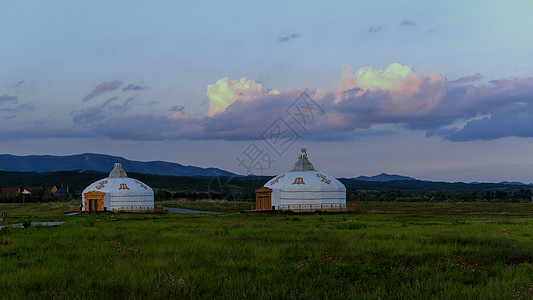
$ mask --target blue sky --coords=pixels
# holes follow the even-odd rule
[[[163,160],[206,167],[214,166],[238,173],[252,172],[273,175],[291,168],[300,148],[308,148],[310,158],[317,168],[338,177],[394,173],[432,180],[461,181],[533,181],[533,47],[531,1],[359,1],[290,2],[208,1],[181,2],[173,1],[2,1],[0,7],[0,152],[18,155],[43,154],[63,155],[91,152],[115,155],[137,160]],[[310,107],[314,105],[313,115],[299,120],[294,112]],[[281,126],[289,129],[280,141],[272,138],[273,130]],[[250,160],[247,168],[235,158]],[[311,100],[297,98],[305,92]]]

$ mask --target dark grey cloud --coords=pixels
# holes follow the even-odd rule
[[[0,108],[0,112],[15,113],[18,111],[33,111],[34,109],[35,108],[31,105],[26,104],[22,104],[20,105],[12,106],[8,108]]]
[[[5,95],[5,94],[0,96],[0,103],[5,102],[3,103],[8,102],[16,102],[18,99],[18,97],[10,95]]]
[[[367,31],[368,33],[375,34],[379,33],[382,29],[382,26],[374,26],[370,27]]]
[[[482,78],[482,75],[479,73],[475,73],[475,74],[468,76],[462,77],[455,80],[451,81],[451,83],[460,84],[470,83],[480,79]]]
[[[109,113],[113,113],[111,111],[106,109],[111,103],[116,101],[120,98],[118,96],[114,96],[109,98],[101,104],[83,109],[80,111],[74,111],[70,114],[73,116],[76,123],[85,124],[91,123],[104,120],[108,117]]]
[[[147,86],[142,84],[138,84],[130,83],[125,88],[124,86],[123,91],[140,91],[148,88]]]
[[[299,33],[292,33],[292,34],[285,36],[278,37],[278,43],[282,43],[287,42],[294,39],[298,38],[302,35]]]
[[[119,96],[114,96],[109,98],[105,101],[104,101],[103,105],[104,107],[106,106],[112,102],[117,101],[119,98]]]
[[[400,22],[401,27],[402,26],[416,26],[416,24],[413,20],[405,19]]]
[[[106,92],[113,91],[117,89],[121,86],[123,82],[119,80],[114,80],[110,81],[105,81],[99,84],[92,89],[82,100],[84,102],[89,100],[102,94]]]
[[[184,112],[185,107],[181,105],[176,105],[174,106],[170,109],[170,110],[174,112]]]
[[[128,111],[133,105],[133,103],[135,99],[135,97],[129,97],[122,104],[112,106],[112,109],[120,113],[124,113]]]
[[[461,98],[450,101],[457,110],[456,119],[467,119],[465,126],[457,128],[449,128],[437,127],[427,132],[428,136],[436,135],[452,141],[491,140],[506,137],[533,137],[533,78],[528,78],[521,79],[492,81],[488,86],[468,86],[462,89],[460,93],[452,93],[451,95],[457,97],[461,96]]]
[[[25,83],[25,81],[19,81],[15,83],[15,87],[18,87]]]

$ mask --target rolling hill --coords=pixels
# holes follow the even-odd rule
[[[160,161],[152,161],[148,162],[134,161],[119,157],[101,154],[86,153],[77,155],[63,156],[39,155],[19,156],[4,154],[0,154],[0,171],[27,172],[32,172],[43,173],[61,171],[99,172],[108,173],[113,167],[114,163],[121,163],[127,172],[131,172],[147,174],[177,176],[191,176],[204,177],[227,176],[236,176],[233,173],[216,168],[203,168],[192,166],[185,166],[180,164]]]

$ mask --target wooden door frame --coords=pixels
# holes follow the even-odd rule
[[[256,210],[271,210],[272,208],[272,189],[271,189],[267,187],[261,187],[255,190],[256,200]],[[263,202],[267,202],[268,205],[267,205]],[[266,201],[264,200],[267,199]]]
[[[85,211],[89,211],[89,204],[90,206],[89,200],[96,200],[96,211],[104,211],[104,200],[105,194],[104,192],[96,191],[89,191],[91,192],[84,193],[85,201]]]

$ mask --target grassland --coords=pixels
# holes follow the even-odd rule
[[[159,201],[155,204],[167,207],[171,207],[188,209],[208,211],[227,212],[233,212],[251,210],[254,205],[255,207],[255,202],[243,201],[212,200],[210,199],[198,200],[176,199],[178,200]]]
[[[233,213],[229,207],[237,204],[205,201],[200,209],[227,211],[216,215],[89,213],[73,216],[63,215],[74,203],[59,203],[62,207],[50,207],[43,204],[0,206],[0,211],[7,211],[8,216],[26,217],[32,221],[41,218],[65,220],[64,224],[57,227],[4,228],[0,230],[0,297],[17,299],[78,298],[204,298],[255,299],[259,298],[294,299],[503,299],[533,298],[533,204],[475,203],[393,203],[361,202],[357,213],[329,214],[281,214]],[[164,204],[192,208],[190,203],[182,200]]]

